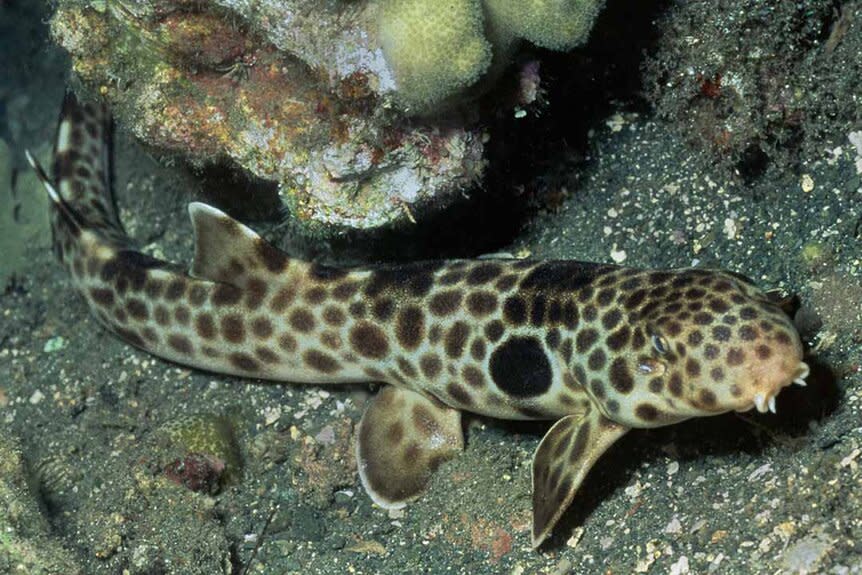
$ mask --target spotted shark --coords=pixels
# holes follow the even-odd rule
[[[54,251],[99,323],[127,343],[167,360],[203,370],[251,378],[310,384],[373,382],[385,384],[366,408],[355,435],[360,480],[373,501],[385,508],[398,508],[421,495],[433,471],[463,449],[462,412],[513,420],[547,420],[554,423],[536,448],[532,464],[533,546],[542,544],[573,499],[589,470],[611,445],[632,428],[650,428],[735,410],[775,411],[777,393],[794,382],[803,385],[808,372],[799,335],[782,308],[744,276],[724,271],[700,269],[637,269],[581,261],[447,260],[339,268],[291,258],[221,211],[198,201],[188,205],[196,244],[189,269],[139,252],[120,224],[109,183],[108,114],[104,106],[82,103],[70,94],[64,102],[57,134],[52,178],[28,155],[50,198]]]

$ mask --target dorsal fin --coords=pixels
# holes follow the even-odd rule
[[[190,273],[193,277],[240,286],[245,285],[249,272],[256,271],[278,273],[284,270],[290,260],[284,253],[270,245],[252,230],[216,208],[200,202],[191,202],[188,207],[195,234],[195,253]]]

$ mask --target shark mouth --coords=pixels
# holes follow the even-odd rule
[[[754,405],[758,412],[763,413],[770,412],[774,414],[777,413],[776,406],[776,397],[781,388],[780,386],[773,394],[759,393],[755,395],[753,399]],[[795,372],[793,377],[786,385],[792,384],[803,387],[807,385],[804,379],[810,374],[810,367],[805,363],[801,361]]]

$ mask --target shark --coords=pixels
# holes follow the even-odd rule
[[[797,329],[775,300],[739,273],[708,269],[639,269],[572,260],[463,259],[337,267],[292,258],[219,209],[196,201],[188,206],[194,233],[194,256],[190,267],[160,260],[140,251],[121,225],[110,185],[109,112],[104,104],[83,102],[70,93],[63,103],[55,145],[52,177],[27,153],[50,199],[53,251],[71,276],[71,283],[103,327],[127,343],[166,360],[203,370],[249,378],[308,384],[375,382],[383,385],[365,409],[355,433],[359,479],[372,500],[383,508],[399,508],[421,496],[434,470],[464,449],[462,413],[512,420],[546,420],[552,424],[535,449],[532,465],[532,545],[538,546],[547,538],[602,454],[629,430],[670,425],[692,418],[753,409],[776,412],[776,396],[790,384],[804,385],[809,371]]]

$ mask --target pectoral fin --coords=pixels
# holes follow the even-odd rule
[[[578,488],[595,462],[609,446],[626,432],[628,428],[608,420],[596,409],[592,409],[585,414],[570,415],[561,419],[551,427],[540,443],[534,455],[532,472],[533,478],[533,524],[532,541],[533,547],[538,547],[550,533],[561,516],[570,504]]]
[[[452,457],[463,449],[463,437],[460,412],[412,391],[385,386],[377,395],[366,410],[359,425],[357,440],[357,458],[360,476],[364,487],[374,502],[385,508],[399,509],[421,494],[433,471],[444,461]]]

